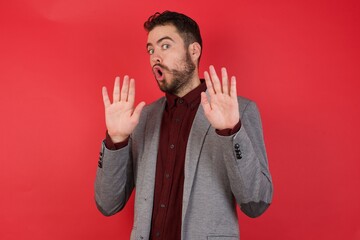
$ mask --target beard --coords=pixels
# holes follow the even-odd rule
[[[185,61],[185,65],[183,70],[182,71],[174,69],[172,69],[172,70],[167,67],[160,64],[158,65],[160,66],[165,70],[172,74],[173,78],[168,84],[165,79],[161,85],[158,81],[158,83],[159,87],[161,91],[171,94],[176,95],[184,89],[191,83],[191,79],[193,76],[194,72],[196,68],[195,64],[192,62],[189,51],[186,52]]]

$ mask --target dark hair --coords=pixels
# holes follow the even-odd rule
[[[161,25],[162,26],[171,24],[171,25],[175,26],[181,37],[183,38],[186,49],[191,43],[198,42],[202,49],[202,40],[199,27],[195,21],[189,17],[183,14],[169,11],[165,11],[161,13],[157,12],[148,18],[148,20],[144,23],[144,27],[147,32],[149,32],[157,26]]]

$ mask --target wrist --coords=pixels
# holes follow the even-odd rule
[[[114,143],[108,133],[108,131],[106,131],[106,137],[104,141],[105,143],[106,148],[110,150],[118,150],[126,146],[127,146],[128,142],[128,138],[129,139],[128,137],[125,141],[117,143]]]
[[[228,136],[232,135],[240,130],[241,126],[241,120],[239,120],[233,127],[225,129],[216,129],[217,134],[221,135],[222,136]]]
[[[114,134],[112,134],[108,132],[108,134],[112,142],[115,144],[123,142],[128,139],[129,136],[128,135],[124,136],[126,135]]]

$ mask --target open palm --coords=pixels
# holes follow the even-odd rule
[[[135,93],[135,80],[125,76],[123,82],[122,87],[120,92],[120,78],[116,76],[115,80],[113,92],[113,101],[111,104],[106,87],[103,87],[102,90],[103,100],[105,108],[105,117],[107,130],[109,135],[114,143],[121,142],[125,140],[133,131],[138,123],[140,115],[142,110],[145,105],[145,102],[140,102],[134,109]]]
[[[240,116],[238,105],[236,86],[236,78],[232,76],[229,87],[228,81],[228,77],[226,69],[224,68],[221,69],[222,77],[221,83],[213,66],[209,66],[210,74],[206,70],[204,73],[206,83],[210,99],[208,99],[207,95],[203,91],[201,98],[201,102],[206,116],[212,126],[216,129],[220,130],[227,129],[231,129],[239,122]]]

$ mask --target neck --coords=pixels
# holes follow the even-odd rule
[[[199,74],[198,76],[197,72],[195,73],[193,77],[189,82],[180,92],[176,94],[176,96],[181,97],[185,96],[187,94],[193,90],[200,85],[201,82],[200,81]]]

